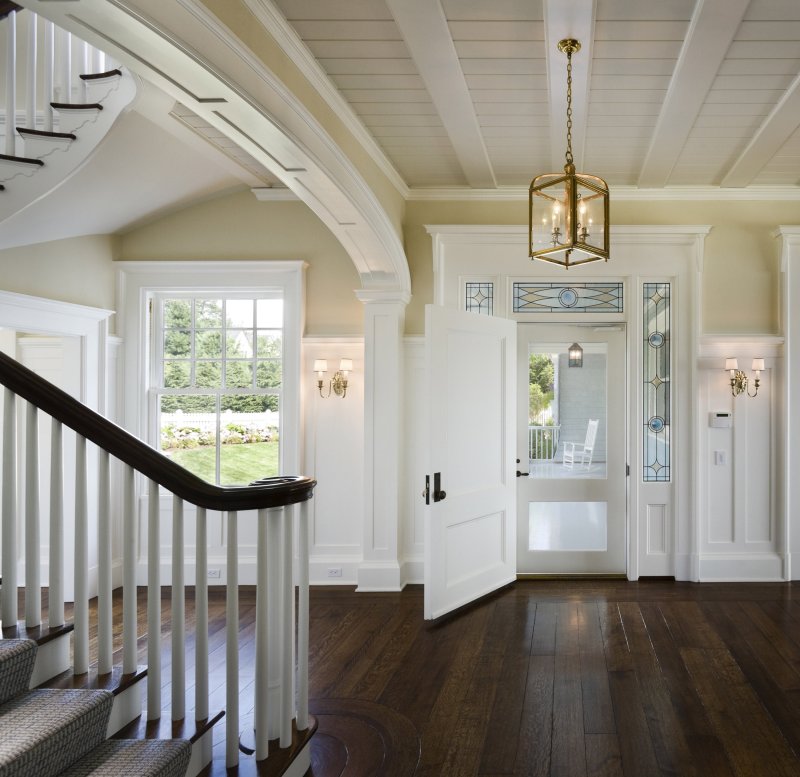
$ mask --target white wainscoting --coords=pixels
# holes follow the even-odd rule
[[[784,517],[780,505],[781,469],[778,456],[782,437],[779,421],[780,378],[783,340],[776,337],[721,337],[707,336],[701,339],[698,378],[699,441],[698,476],[700,513],[698,527],[699,579],[737,581],[780,580],[785,578],[783,530]],[[725,357],[735,357],[752,382],[751,362],[754,357],[764,357],[766,366],[757,397],[731,396],[729,373],[723,369]],[[732,420],[730,428],[711,428],[709,413],[730,412]]]

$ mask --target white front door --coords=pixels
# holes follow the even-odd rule
[[[570,575],[625,574],[627,569],[626,538],[626,392],[625,325],[520,324],[518,330],[518,470],[525,475],[518,478],[518,570],[519,574]],[[573,343],[581,347],[581,364],[570,366],[569,349]]]
[[[426,346],[428,386],[428,503],[425,521],[425,619],[436,618],[507,584],[516,579],[515,424],[516,322],[430,305],[426,307]]]

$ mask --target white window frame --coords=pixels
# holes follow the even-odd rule
[[[304,320],[306,263],[299,261],[130,261],[118,262],[118,286],[119,324],[124,343],[124,426],[138,437],[157,447],[157,418],[149,406],[150,372],[153,363],[151,325],[155,318],[149,314],[150,302],[156,296],[174,293],[197,296],[211,294],[223,297],[244,294],[255,297],[280,290],[284,301],[283,362],[281,409],[281,439],[279,470],[281,474],[298,474],[300,470],[300,354]]]

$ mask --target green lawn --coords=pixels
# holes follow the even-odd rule
[[[221,485],[244,485],[260,478],[277,475],[279,443],[275,442],[250,443],[235,445],[223,445],[221,449]],[[174,461],[208,482],[215,482],[215,448],[210,445],[192,449],[178,449],[164,452]]]

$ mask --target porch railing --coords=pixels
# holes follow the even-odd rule
[[[529,460],[554,459],[558,446],[560,431],[560,425],[543,426],[541,425],[529,425],[528,430],[528,440]]]
[[[269,756],[268,740],[278,738],[280,749],[292,745],[293,723],[299,733],[309,728],[308,685],[309,504],[316,481],[302,476],[268,478],[243,487],[221,487],[206,483],[9,357],[0,353],[0,382],[4,387],[2,426],[2,627],[17,625],[19,541],[17,526],[22,525],[25,543],[25,628],[41,626],[41,560],[39,486],[39,422],[43,413],[51,418],[51,450],[49,470],[49,627],[64,625],[64,556],[68,539],[74,552],[73,672],[80,675],[89,669],[89,500],[87,442],[97,447],[98,672],[109,673],[113,654],[111,506],[113,459],[122,463],[122,565],[123,593],[122,634],[123,671],[126,675],[137,670],[137,595],[136,562],[137,526],[135,483],[137,473],[148,482],[147,623],[147,715],[150,720],[161,718],[162,694],[160,643],[161,620],[159,524],[159,494],[162,489],[172,494],[172,681],[169,687],[172,720],[186,718],[185,664],[187,651],[184,618],[184,504],[196,505],[196,539],[195,720],[204,722],[209,715],[207,544],[207,510],[223,511],[227,523],[226,676],[226,766],[236,766],[239,759],[238,528],[241,510],[256,510],[258,518],[255,689],[255,758],[260,761]],[[75,457],[75,512],[73,537],[65,537],[63,502],[65,457]],[[64,451],[64,426],[76,432],[75,451]],[[295,577],[298,581],[296,698],[295,693]],[[293,547],[295,513],[299,538],[297,567]],[[24,493],[18,503],[18,474],[24,475]],[[17,440],[18,425],[24,428],[23,440]]]

